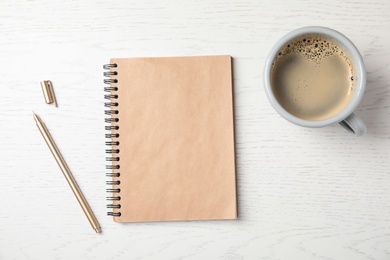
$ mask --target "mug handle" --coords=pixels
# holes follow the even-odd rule
[[[365,124],[360,117],[359,117],[354,113],[353,113],[350,115],[342,121],[338,123],[348,131],[355,134],[356,137],[364,135],[366,133],[367,129]]]

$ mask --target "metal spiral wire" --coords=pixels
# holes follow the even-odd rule
[[[120,133],[114,132],[120,129],[118,124],[119,120],[116,116],[120,112],[116,108],[120,104],[116,101],[118,98],[117,92],[119,87],[115,85],[118,81],[117,77],[118,72],[111,69],[117,68],[117,64],[106,64],[102,66],[106,71],[102,74],[106,77],[110,77],[108,79],[104,79],[104,83],[110,85],[103,88],[106,93],[104,97],[107,101],[104,105],[107,110],[105,110],[105,115],[109,116],[105,120],[106,125],[104,129],[110,132],[105,134],[105,138],[110,139],[104,143],[110,148],[105,150],[110,156],[106,157],[106,161],[110,163],[106,165],[106,169],[111,171],[106,173],[106,176],[112,178],[105,183],[112,187],[105,190],[112,195],[107,197],[107,200],[112,201],[112,204],[107,205],[107,209],[120,209],[122,205],[117,202],[122,199],[119,195],[121,191],[120,188],[120,181],[116,179],[115,180],[111,179],[120,177],[120,173],[119,171],[120,167],[119,162],[121,158],[117,155],[121,152],[118,147],[120,143],[117,139]],[[108,212],[107,215],[110,216],[120,217],[122,212]]]

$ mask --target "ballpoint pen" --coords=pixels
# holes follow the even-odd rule
[[[82,193],[65,161],[62,156],[48,130],[43,122],[34,112],[33,116],[36,122],[37,126],[48,146],[56,161],[64,175],[69,185],[77,199],[80,205],[93,228],[97,233],[101,233],[101,228],[97,220],[88,203]]]

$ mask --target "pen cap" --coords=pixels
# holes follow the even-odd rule
[[[50,80],[45,80],[40,82],[43,93],[45,100],[46,103],[49,104],[53,103],[57,106],[56,100],[55,97],[53,88],[52,83]]]

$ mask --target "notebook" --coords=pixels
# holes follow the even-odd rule
[[[117,222],[235,219],[237,215],[235,161],[233,107],[232,64],[230,56],[198,56],[193,57],[123,58],[110,59],[110,64],[104,65],[104,73],[106,86],[106,129],[108,161],[108,184],[110,216]]]

